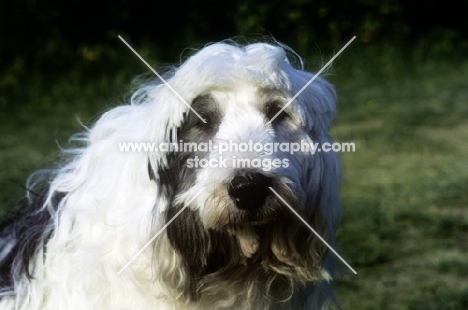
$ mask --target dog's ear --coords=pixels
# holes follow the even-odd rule
[[[320,152],[320,150],[307,158],[307,162],[304,166],[302,178],[302,187],[305,191],[306,195],[306,205],[305,212],[307,217],[320,227],[326,228],[325,234],[333,236],[341,217],[341,210],[339,198],[339,188],[341,181],[341,177],[338,157],[335,152]],[[303,137],[313,144],[318,143],[318,147],[321,148],[323,144],[332,142],[329,131],[332,122],[336,111],[337,96],[333,85],[321,77],[317,77],[298,97],[297,102],[303,118],[303,128],[308,137]],[[289,74],[293,92],[297,93],[306,84],[313,78],[313,74],[304,71],[296,70],[292,70]]]
[[[341,182],[341,176],[338,157],[335,152],[317,152],[310,157],[305,168],[302,180],[306,195],[306,207],[304,211],[307,217],[314,221],[314,224],[327,228],[327,234],[333,235],[338,226],[341,216],[341,208],[339,196],[339,190]]]
[[[316,152],[314,155],[310,156],[307,163],[304,168],[304,173],[302,179],[302,188],[304,189],[306,196],[303,212],[305,219],[330,246],[335,247],[335,240],[334,235],[341,219],[341,208],[339,194],[339,189],[341,181],[341,177],[339,163],[337,153],[333,152]],[[315,258],[318,253],[321,263],[326,274],[331,275],[335,266],[335,256],[331,253],[323,242],[314,236],[310,235],[312,237],[309,241],[309,250],[308,255]],[[324,288],[329,284],[323,282]],[[323,143],[323,140],[319,142]]]

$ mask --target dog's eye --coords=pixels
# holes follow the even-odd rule
[[[199,118],[197,118],[197,120],[195,124],[195,126],[203,130],[208,130],[214,127],[213,126],[213,125],[211,117],[207,115],[201,115],[205,122],[204,122]]]
[[[216,102],[212,96],[208,95],[201,95],[192,100],[192,108],[198,113],[200,117],[191,111],[190,114],[190,126],[199,130],[206,132],[213,131],[219,124],[220,116],[216,106]],[[205,119],[205,123],[201,118]]]
[[[266,106],[265,114],[268,120],[272,121],[273,125],[281,122],[286,118],[289,116],[286,110],[281,111],[282,108],[283,107],[276,103],[273,103]],[[278,112],[282,111],[281,112],[281,113]]]

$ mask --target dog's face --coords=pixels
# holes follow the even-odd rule
[[[269,187],[279,190],[288,197],[295,197],[290,202],[295,205],[304,200],[304,193],[299,186],[293,186],[302,182],[301,177],[291,166],[304,165],[306,158],[280,151],[278,147],[280,143],[287,143],[307,138],[301,130],[300,123],[291,104],[269,124],[269,122],[288,102],[287,96],[278,90],[255,88],[248,85],[243,85],[237,88],[221,92],[217,91],[197,96],[192,103],[192,107],[207,121],[203,123],[196,114],[190,111],[178,132],[178,141],[197,143],[198,147],[208,142],[211,149],[194,152],[181,152],[183,164],[188,167],[185,190],[176,197],[175,202],[179,204],[187,203],[197,193],[204,188],[192,205],[192,210],[199,212],[204,227],[216,230],[235,230],[270,223],[284,217],[281,211],[285,206],[281,206]]]
[[[182,66],[172,79],[174,87],[185,85],[186,96],[193,110],[185,109],[179,122],[167,127],[165,137],[180,148],[166,153],[162,164],[149,166],[151,173],[169,202],[166,212],[166,221],[170,221],[181,208],[188,206],[167,229],[167,235],[176,252],[180,254],[193,278],[199,279],[230,272],[236,268],[244,268],[246,272],[259,268],[305,282],[325,279],[329,277],[322,265],[327,248],[310,233],[272,189],[315,228],[331,244],[339,215],[336,198],[338,168],[336,154],[323,154],[300,150],[292,150],[292,144],[301,145],[328,142],[329,138],[328,130],[335,108],[334,92],[330,85],[321,79],[288,104],[313,75],[291,68],[281,47],[259,46],[245,51],[231,47],[217,53],[203,50]],[[196,76],[195,69],[205,72],[206,76]]]

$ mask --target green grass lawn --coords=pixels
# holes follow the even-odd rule
[[[357,271],[357,275],[348,274],[336,281],[337,297],[344,309],[468,309],[468,194],[468,121],[468,67],[465,62],[455,66],[434,66],[441,70],[432,68],[398,76],[378,77],[374,80],[370,72],[351,81],[343,76],[332,77],[340,94],[340,110],[333,131],[336,141],[355,141],[357,152],[342,154],[344,180],[342,188],[343,220],[338,232],[338,238],[342,254]]]
[[[401,66],[389,73],[376,62],[366,65],[366,59],[359,59],[362,66],[354,65],[341,70],[338,64],[328,79],[335,84],[340,98],[338,115],[332,131],[336,141],[356,143],[356,152],[341,155],[344,176],[342,190],[343,219],[337,235],[340,254],[358,271],[357,275],[351,274],[344,265],[339,264],[345,274],[334,282],[338,299],[343,309],[468,309],[468,197],[466,193],[468,186],[468,63],[460,61],[452,64],[439,64],[435,61],[427,61],[414,70]],[[86,79],[78,73],[46,82],[45,77],[32,75],[30,84],[16,87],[11,95],[1,97],[0,176],[0,217],[13,208],[24,193],[23,185],[31,172],[49,166],[57,159],[59,147],[67,147],[68,136],[83,129],[77,120],[77,115],[86,126],[91,124],[101,112],[123,101],[134,71]],[[24,99],[27,103],[13,104]],[[139,72],[145,72],[142,65]]]

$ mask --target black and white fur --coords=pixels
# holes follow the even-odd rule
[[[130,104],[115,108],[104,114],[94,126],[78,138],[85,146],[69,151],[72,159],[55,170],[40,173],[31,179],[28,194],[19,210],[0,223],[0,309],[240,309],[324,309],[334,304],[332,289],[333,258],[323,243],[314,236],[268,188],[272,187],[331,244],[341,215],[338,190],[340,178],[339,162],[335,153],[242,152],[233,150],[220,155],[216,149],[206,152],[121,152],[118,143],[145,142],[158,144],[179,141],[200,143],[211,140],[215,146],[225,141],[271,143],[306,141],[322,143],[330,141],[329,128],[335,112],[336,97],[333,87],[322,78],[318,78],[271,123],[267,122],[312,78],[311,74],[291,66],[284,47],[262,43],[240,46],[230,43],[217,43],[204,48],[166,76],[169,84],[207,121],[206,125],[164,84],[151,83],[141,87],[133,96]],[[289,166],[269,169],[229,167],[189,168],[186,161],[197,158],[287,159]],[[117,272],[187,203],[187,208],[122,273]]]

